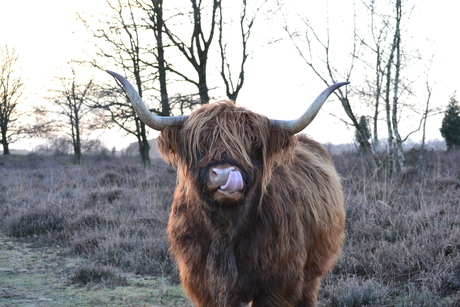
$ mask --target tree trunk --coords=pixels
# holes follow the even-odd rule
[[[75,160],[74,160],[76,165],[81,165],[81,156],[82,158],[81,149],[81,144],[77,143],[73,145],[74,149],[74,156]]]
[[[8,155],[10,154],[9,145],[6,139],[7,138],[2,138],[1,142],[3,146],[3,155]]]
[[[163,0],[152,1],[154,10],[154,14],[150,18],[153,24],[153,28],[157,46],[156,61],[157,59],[160,86],[161,104],[161,111],[160,116],[169,116],[171,112],[168,95],[167,89],[166,66],[164,54],[163,34],[164,32],[163,7]]]
[[[204,104],[209,103],[210,98],[209,97],[209,91],[207,85],[206,70],[206,66],[204,66],[204,67],[199,73],[199,83],[198,85],[199,93],[201,104]]]
[[[391,76],[387,76],[387,87],[386,91],[387,91],[385,100],[386,114],[386,119],[388,135],[387,144],[387,150],[388,160],[391,172],[396,172],[395,165],[394,155],[393,134],[391,123],[391,108],[389,98],[389,90],[390,92],[389,85]]]
[[[148,167],[151,166],[151,162],[149,154],[150,149],[150,145],[149,145],[146,133],[146,127],[145,125],[142,121],[140,124],[140,133],[138,134],[138,138],[139,152],[141,157],[142,163],[144,167]]]
[[[395,140],[395,168],[397,172],[401,171],[404,167],[405,163],[405,159],[402,144],[403,146],[403,142],[399,132],[397,116],[399,99],[399,88],[401,65],[401,38],[400,23],[402,14],[401,5],[401,0],[397,0],[396,5],[396,25],[394,41],[394,46],[396,53],[395,71],[394,90],[394,94],[392,112],[392,123]]]
[[[73,141],[74,155],[74,161],[76,165],[81,165],[81,156],[82,158],[81,145],[79,129],[78,127],[75,127],[75,131],[74,133],[72,143]]]
[[[72,98],[73,104],[71,107],[73,114],[73,119],[71,122],[73,123],[72,132],[73,144],[74,148],[75,162],[76,165],[81,165],[81,157],[82,155],[81,150],[80,127],[80,107],[79,100],[75,97],[77,96],[75,92],[75,83],[73,83],[72,90]]]
[[[141,159],[141,162],[145,168],[146,167],[151,165],[149,154],[150,147],[148,143],[147,137],[146,126],[139,118],[135,118],[137,131],[136,136],[138,139],[139,151]],[[137,61],[134,65],[135,69],[134,70],[135,74],[138,93],[142,98],[143,94],[142,83],[140,75],[140,70]]]
[[[9,148],[9,144],[7,138],[7,127],[3,121],[2,124],[0,127],[1,139],[0,141],[3,147],[3,155],[9,155],[10,153]]]
[[[388,135],[387,153],[390,170],[393,174],[397,172],[395,157],[394,140],[392,122],[392,106],[390,102],[390,98],[392,75],[392,69],[394,60],[394,56],[396,48],[395,41],[396,37],[395,35],[391,48],[388,60],[386,66],[386,71],[385,76],[386,80],[385,91],[385,104],[386,120]]]
[[[375,155],[378,155],[379,148],[378,125],[378,119],[380,103],[380,98],[382,89],[381,78],[382,74],[381,65],[382,60],[381,57],[380,47],[381,46],[377,45],[376,53],[377,57],[376,62],[376,86],[375,101],[374,108],[373,129],[373,133],[372,148]]]

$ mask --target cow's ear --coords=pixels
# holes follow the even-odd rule
[[[180,128],[174,127],[166,127],[160,134],[157,140],[157,146],[160,153],[165,161],[169,164],[173,165],[177,165],[178,163],[180,147],[180,140],[179,136]]]
[[[270,129],[270,136],[268,140],[267,153],[267,158],[272,159],[273,157],[279,158],[282,160],[289,159],[293,158],[294,149],[298,143],[297,138],[290,132],[284,129]]]

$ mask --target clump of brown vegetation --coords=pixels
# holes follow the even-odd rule
[[[69,283],[78,286],[84,286],[90,284],[103,284],[111,288],[119,286],[125,286],[130,285],[125,278],[120,276],[112,267],[108,266],[103,266],[93,263],[88,263],[86,264],[82,264],[77,267],[69,279]]]
[[[322,298],[323,306],[460,306],[460,186],[457,178],[460,178],[460,152],[442,152],[434,151],[424,152],[421,160],[418,151],[414,150],[407,153],[407,168],[397,175],[388,175],[384,169],[376,173],[372,168],[371,160],[351,154],[334,157],[338,170],[344,178],[344,188],[347,210],[347,237],[341,258],[331,275],[327,277],[323,287]]]
[[[157,275],[175,275],[175,267],[169,256],[165,229],[169,213],[169,208],[175,184],[175,171],[160,160],[156,161],[154,167],[145,170],[134,159],[87,159],[82,167],[69,164],[70,158],[60,157],[56,162],[54,157],[31,155],[22,157],[16,156],[2,159],[3,164],[0,170],[1,181],[0,212],[0,227],[5,234],[17,238],[32,240],[36,244],[51,244],[65,246],[66,252],[84,257],[103,266],[117,267],[130,272]]]
[[[460,152],[427,151],[419,161],[419,152],[412,151],[407,154],[407,168],[398,175],[388,175],[385,170],[373,171],[371,159],[351,153],[336,155],[333,159],[343,180],[347,211],[347,236],[341,257],[334,269],[324,280],[319,302],[321,306],[460,306]],[[67,163],[72,159],[30,155],[26,156],[0,157],[0,228],[4,234],[41,245],[60,245],[70,255],[79,255],[87,258],[90,264],[78,267],[69,279],[69,283],[80,285],[97,281],[118,286],[125,282],[115,274],[116,270],[169,277],[174,281],[178,280],[174,265],[169,256],[165,231],[176,178],[174,170],[158,159],[150,169],[143,169],[137,161],[126,158],[86,159],[81,167]]]

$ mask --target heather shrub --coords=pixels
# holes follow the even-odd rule
[[[53,208],[41,208],[31,207],[8,215],[4,220],[2,228],[6,234],[18,238],[44,234],[60,231],[64,228],[65,218],[63,214]]]
[[[369,306],[393,305],[400,306],[457,306],[458,302],[460,275],[458,270],[460,258],[460,191],[457,178],[460,173],[460,162],[458,153],[434,152],[425,152],[422,160],[418,160],[419,152],[408,155],[408,168],[396,175],[389,175],[385,172],[369,172],[369,166],[372,162],[365,157],[335,156],[334,159],[343,178],[347,218],[346,232],[347,236],[341,257],[333,271],[325,283],[322,299],[333,306]],[[337,287],[332,290],[330,284]]]
[[[77,267],[69,278],[69,284],[80,286],[84,286],[91,283],[96,284],[103,284],[108,287],[127,286],[128,284],[127,279],[119,275],[113,267],[106,266],[102,266],[94,263],[87,263],[85,264],[81,264]]]
[[[61,246],[65,246],[68,254],[83,256],[96,263],[120,268],[127,271],[145,274],[157,274],[162,275],[175,274],[175,268],[169,256],[165,231],[175,183],[175,171],[160,160],[155,160],[154,166],[148,169],[139,168],[137,160],[127,159],[91,159],[84,161],[82,166],[71,165],[62,157],[56,162],[53,157],[35,155],[19,157],[13,160],[4,160],[0,173],[4,179],[1,184],[5,187],[0,198],[0,228],[5,234],[16,237],[36,237],[49,244],[57,243]],[[33,163],[29,169],[27,163]]]
[[[384,169],[375,172],[368,156],[350,152],[332,156],[343,181],[347,216],[346,239],[341,256],[333,270],[324,280],[319,299],[319,306],[460,306],[460,151],[441,152],[413,150],[407,153],[407,168],[398,174],[389,175]],[[71,159],[32,155],[10,159],[0,157],[0,229],[8,236],[38,240],[46,244],[58,244],[70,257],[75,255],[89,259],[89,268],[82,265],[77,268],[69,282],[82,285],[106,280],[104,269],[115,274],[119,271],[162,276],[177,283],[178,279],[175,266],[169,255],[166,234],[166,227],[176,180],[175,171],[160,160],[153,160],[151,168],[145,169],[139,166],[139,161],[128,158],[92,159],[84,160],[82,167],[68,163]]]
[[[96,230],[106,226],[109,224],[116,224],[115,217],[111,216],[104,212],[93,210],[95,209],[83,209],[82,211],[77,213],[69,220],[67,225],[66,230],[70,232],[85,232],[91,229],[95,229]]]
[[[108,186],[112,187],[117,186],[122,186],[124,182],[124,178],[123,178],[122,174],[112,171],[108,171],[98,176],[97,181],[101,186]]]
[[[325,284],[323,291],[323,295],[326,299],[321,303],[325,306],[332,307],[350,307],[373,306],[382,306],[389,302],[390,290],[388,287],[372,280],[359,280],[356,276],[335,281],[331,284]]]

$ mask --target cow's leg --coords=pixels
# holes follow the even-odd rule
[[[291,284],[275,282],[267,282],[267,288],[259,290],[252,303],[251,307],[294,307],[300,296],[302,284]]]
[[[317,305],[317,295],[320,285],[320,279],[319,277],[315,277],[310,279],[305,280],[302,294],[302,298],[301,300],[297,302],[296,307],[316,307]]]
[[[291,305],[286,305],[284,301],[283,303],[283,298],[278,295],[280,294],[273,291],[273,292],[269,290],[265,291],[261,292],[263,293],[259,293],[252,303],[252,307],[280,307],[289,306]]]

